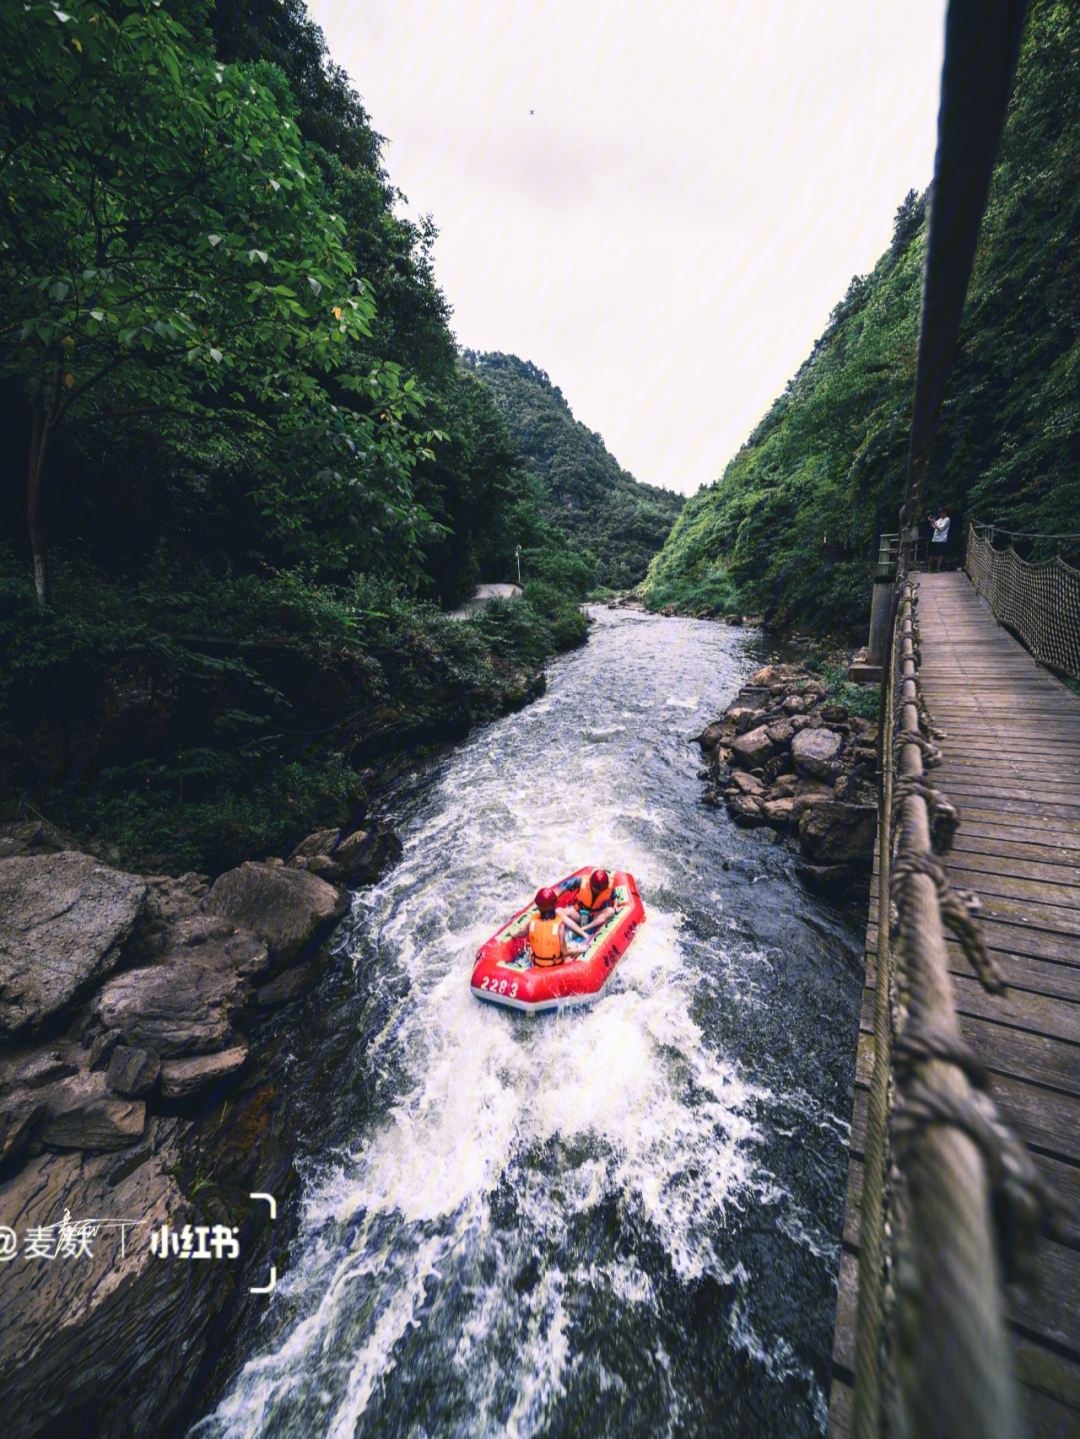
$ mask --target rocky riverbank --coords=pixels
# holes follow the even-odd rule
[[[798,665],[769,664],[754,673],[722,716],[696,737],[708,763],[699,776],[709,783],[702,800],[714,806],[724,803],[735,822],[747,827],[769,827],[798,845],[802,857],[797,869],[810,887],[840,894],[869,875],[876,829],[877,726],[828,700],[826,687],[812,672]]]
[[[287,1028],[278,1017],[311,990],[332,958],[324,942],[350,906],[348,890],[372,881],[401,853],[397,837],[377,823],[351,833],[328,829],[314,832],[288,858],[243,864],[209,883],[204,875],[142,876],[120,871],[79,850],[70,836],[36,821],[0,828],[0,1145],[0,1380],[8,1405],[5,1431],[12,1436],[93,1432],[97,1437],[171,1433],[232,1328],[289,1236],[288,1205],[276,1222],[252,1191],[286,1200],[295,1183],[284,1086]]]

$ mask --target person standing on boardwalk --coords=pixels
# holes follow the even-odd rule
[[[931,537],[929,567],[929,571],[941,570],[947,547],[950,527],[950,517],[946,507],[942,507],[938,517],[931,520],[934,533]]]

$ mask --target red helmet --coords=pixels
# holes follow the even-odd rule
[[[556,908],[558,901],[556,891],[550,887],[543,887],[537,893],[534,901],[537,908],[542,912],[546,910],[552,910]]]
[[[590,888],[594,894],[600,892],[609,887],[610,883],[610,879],[607,871],[602,869],[595,869],[589,877],[589,882]]]

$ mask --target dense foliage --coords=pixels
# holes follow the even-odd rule
[[[868,276],[855,278],[807,360],[718,481],[690,499],[646,581],[650,604],[709,605],[762,609],[774,623],[862,634],[869,611],[869,582],[879,533],[895,530],[904,487],[925,226],[925,198],[911,193],[897,212],[893,243]],[[967,516],[1016,530],[1056,533],[1080,531],[1080,412],[1076,405],[1080,326],[1080,15],[1071,5],[1042,0],[1032,7],[1007,125],[980,239],[957,354],[926,480],[924,507],[948,506],[958,540]]]
[[[544,655],[583,638],[577,601],[589,582],[558,532],[536,521],[537,495],[487,389],[460,362],[431,264],[432,227],[401,220],[370,121],[298,0],[73,0],[67,7],[0,0],[0,303],[0,496],[0,655],[0,772],[5,808],[45,807],[50,818],[115,840],[128,857],[213,867],[284,844],[358,795],[356,770],[397,744],[419,743],[522,700]],[[483,579],[510,579],[518,542],[537,552],[525,603],[461,625],[442,615]]]
[[[512,438],[536,481],[540,515],[550,529],[562,531],[569,537],[583,570],[591,565],[591,583],[611,589],[628,589],[643,580],[650,560],[662,546],[684,502],[676,493],[638,482],[608,453],[601,436],[576,421],[560,389],[536,366],[510,355],[465,353],[464,361],[491,391]],[[540,541],[539,531],[529,537],[534,546]]]

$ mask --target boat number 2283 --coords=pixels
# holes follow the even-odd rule
[[[500,981],[486,976],[482,979],[479,987],[483,990],[488,990],[493,993],[508,994],[511,998],[516,997],[518,990],[518,981],[514,982],[508,986],[508,982],[505,978]]]

